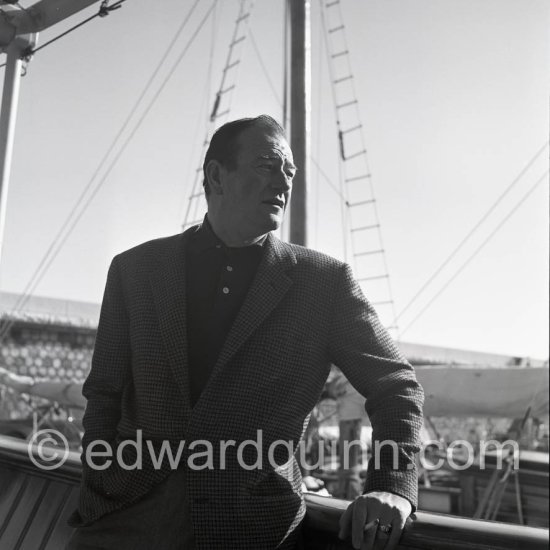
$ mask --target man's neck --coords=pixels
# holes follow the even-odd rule
[[[237,231],[233,230],[214,217],[208,215],[208,220],[215,235],[228,247],[244,247],[253,245],[261,241],[266,237],[267,233],[255,236],[246,236]]]

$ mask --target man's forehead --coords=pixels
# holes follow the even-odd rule
[[[261,128],[251,128],[242,134],[240,141],[242,151],[253,157],[275,156],[292,163],[293,157],[290,147],[285,137],[281,134],[274,131]]]

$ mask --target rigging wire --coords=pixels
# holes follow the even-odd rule
[[[395,309],[395,303],[391,278],[386,252],[382,252],[382,261],[384,268],[384,272],[386,275],[386,283],[388,291],[388,296],[391,307],[391,313],[394,319],[391,325],[386,327],[388,330],[392,329],[396,331],[398,339],[399,337],[399,327],[395,319],[396,314]],[[376,231],[378,235],[378,240],[381,249],[385,251],[384,240],[382,236],[382,225],[378,211],[378,204],[375,200],[372,205],[374,213],[374,219],[377,226]],[[361,130],[360,134],[362,147],[365,157],[365,165],[368,174],[372,174],[370,166],[369,159],[367,153],[367,146],[365,142],[365,135]],[[371,196],[374,200],[375,195],[373,178],[369,177],[368,182]],[[351,55],[346,56],[349,73],[352,76],[351,63]],[[355,79],[351,79],[351,85],[353,92],[353,96],[357,98],[357,93],[355,87]],[[358,120],[360,115],[359,104],[357,104],[358,116]],[[352,224],[350,214],[350,225]]]
[[[119,0],[113,4],[109,6],[108,0],[104,0],[101,4],[98,12],[72,27],[66,31],[55,37],[37,48],[31,50],[29,55],[34,55],[34,54],[60,39],[71,33],[77,29],[81,27],[87,23],[98,17],[105,17],[115,10],[119,9],[126,0]]]
[[[258,48],[252,32],[251,28],[248,29],[249,36],[251,40],[252,45],[257,57],[263,72],[276,100],[280,107],[284,106],[280,98],[270,77]]]
[[[206,97],[204,98],[207,105],[208,98],[211,96],[212,87],[213,73],[213,67],[214,53],[216,44],[217,32],[217,4],[216,4],[213,11],[212,20],[212,34],[209,53],[205,95]]]
[[[386,254],[382,236],[381,226],[368,157],[355,83],[345,31],[344,20],[339,0],[321,5],[321,19],[324,32],[325,43],[337,128],[337,133],[340,151],[338,168],[341,194],[347,197],[347,202],[341,204],[343,233],[342,233],[345,259],[352,258],[355,275],[361,284],[363,282],[382,299],[373,300],[375,306],[380,305],[391,306],[387,317],[388,321],[395,319],[396,315],[393,292]],[[372,251],[372,239],[357,237],[359,211],[353,207],[368,204],[374,224],[366,227],[376,230],[378,249]],[[348,156],[345,150],[344,135],[350,132],[356,132],[354,152]],[[349,127],[351,115],[346,115],[342,108],[355,106],[354,125]],[[359,257],[372,253],[377,254],[380,261],[364,262]],[[385,279],[385,289],[378,286],[371,287],[371,283],[366,282],[375,279]],[[348,186],[349,182],[367,179],[367,184],[356,187]],[[396,324],[386,325],[387,330],[397,330]],[[356,161],[347,163],[354,158],[362,158],[360,167]],[[336,21],[332,21],[331,16],[336,10]],[[370,274],[361,278],[360,271]],[[338,42],[334,37],[337,31],[340,38]],[[365,244],[370,250],[360,250]],[[356,196],[362,194],[361,200]],[[350,176],[355,171],[355,176]]]
[[[241,65],[241,59],[231,62],[232,57],[235,46],[241,43],[246,39],[247,33],[239,37],[238,35],[241,24],[249,28],[248,22],[255,2],[252,0],[248,2],[248,12],[246,8],[247,0],[240,0],[239,7],[239,12],[235,22],[234,31],[230,42],[227,56],[224,67],[220,84],[216,94],[214,104],[206,125],[205,137],[202,143],[202,147],[203,157],[209,142],[211,133],[217,120],[227,116],[231,109],[231,103],[238,79],[239,70]],[[203,203],[196,199],[200,198],[204,201],[204,194],[199,191],[201,184],[202,162],[195,172],[195,180],[193,184],[191,194],[188,198],[188,202],[183,224],[184,229],[195,223],[199,223],[202,219],[197,219],[199,208]],[[235,83],[226,87],[226,82],[228,75],[233,67],[237,67],[234,79]],[[228,97],[227,106],[223,112],[218,113],[223,98]]]
[[[340,188],[338,195],[343,199],[340,204],[341,208],[341,213],[343,246],[344,258],[348,262],[348,238],[347,238],[350,222],[348,214],[349,212],[347,207],[349,203],[346,194],[346,189],[344,185],[344,173],[342,156],[338,155],[338,169]],[[328,74],[331,84],[331,91],[334,108],[334,114],[338,129],[338,133],[340,133],[338,110],[337,109],[337,97],[334,83],[335,77],[333,69],[330,62],[330,54],[327,36],[328,32],[324,10],[321,8],[320,13],[323,32],[323,43],[325,47],[325,51],[327,62]]]
[[[395,318],[394,323],[401,317],[440,273],[456,255],[470,238],[492,213],[504,198],[521,179],[548,145],[550,141],[547,141],[535,154],[514,179],[490,207],[482,216],[474,226],[451,253],[422,286],[413,297]]]
[[[335,105],[339,145],[340,145],[340,166],[346,178],[350,175],[348,170],[351,165],[346,162],[356,157],[363,157],[363,167],[366,172],[360,175],[367,178],[367,187],[370,194],[369,201],[371,205],[379,247],[379,251],[383,270],[381,277],[386,280],[387,298],[373,305],[383,304],[391,306],[390,318],[395,320],[396,314],[392,285],[388,267],[387,255],[385,250],[377,201],[375,199],[374,183],[372,178],[364,132],[362,130],[361,116],[355,82],[347,40],[343,15],[340,2],[337,0],[333,2],[322,3],[321,7],[323,26],[325,30],[327,57],[331,71],[331,82],[334,97],[339,98],[336,86],[341,83],[348,83],[348,106],[354,105],[357,124],[353,130],[359,130],[358,134],[360,143],[359,151],[349,157],[345,153],[344,135],[350,131],[349,127],[344,129],[341,124],[344,119],[340,109],[345,106],[346,102]],[[357,259],[360,254],[357,250],[358,244],[351,233],[355,230],[354,216],[350,208],[358,204],[354,201],[350,200],[346,209],[348,214],[346,232],[350,237],[349,244],[354,261],[355,272],[359,272],[361,262]],[[338,31],[343,37],[340,43],[342,48],[338,53],[330,51],[336,40],[329,39]],[[345,63],[347,70],[342,73],[331,66],[337,56]],[[327,28],[327,22],[334,11],[338,14],[336,27]],[[347,188],[347,183],[351,180],[340,177],[341,185],[346,184],[346,193],[351,200],[353,195],[352,190]],[[387,329],[398,330],[397,325],[394,321]],[[336,74],[340,75],[338,79],[333,78]]]
[[[487,244],[492,238],[529,197],[549,174],[548,169],[523,196],[501,221],[467,260],[462,264],[445,284],[430,300],[424,307],[401,332],[401,336],[420,318],[433,303],[448,287]]]
[[[234,47],[241,41],[237,39],[238,32],[241,22],[247,21],[250,14],[250,10],[246,14],[245,5],[245,0],[240,0],[238,13],[230,42],[228,51],[220,84],[215,97],[213,106],[208,117],[204,125],[204,138],[199,149],[202,151],[201,158],[204,157],[209,142],[211,129],[218,117],[224,115],[218,113],[222,101],[222,97],[229,92],[229,106],[225,113],[229,113],[232,95],[232,87],[225,88],[225,84],[229,69],[231,67],[230,62]],[[190,216],[194,223],[200,221],[199,216],[199,210],[202,204],[200,197],[205,201],[204,194],[200,191],[201,183],[202,163],[199,162],[199,166],[195,170],[194,180],[191,189],[191,193],[188,197],[184,218],[183,229],[188,228]],[[208,99],[210,96],[210,90],[205,98],[206,104],[206,109],[208,109]],[[236,64],[240,64],[240,59]]]
[[[286,119],[285,111],[286,109],[286,91],[282,101],[270,76],[256,42],[250,25],[248,32],[253,48],[263,73],[276,101],[281,108],[282,112],[283,127],[285,127]],[[284,233],[286,222],[284,218],[280,230],[282,234]],[[286,89],[286,84],[283,82],[283,89]],[[285,56],[285,51],[283,48],[283,56]],[[285,26],[286,24],[286,14],[285,17]],[[287,81],[283,79],[285,83]]]
[[[208,122],[205,123],[204,132],[201,132],[202,123],[207,117],[208,103],[212,90],[213,63],[217,32],[217,6],[214,10],[212,20],[212,33],[211,37],[207,73],[201,104],[198,113],[195,129],[192,135],[197,136],[201,135],[207,131]],[[187,166],[192,167],[194,160],[197,156],[197,150],[202,148],[203,144],[194,140],[191,153],[188,158]],[[183,217],[186,204],[187,196],[185,192],[182,194],[180,203],[178,209],[178,221]],[[192,172],[187,181],[192,181],[195,176],[195,170],[191,168]]]
[[[53,261],[57,256],[68,238],[113,169],[131,141],[177,68],[212,12],[217,0],[215,0],[191,36],[160,86],[153,96],[136,124],[112,161],[103,176],[92,191],[80,212],[69,227],[64,237],[60,240],[56,251],[52,252],[61,233],[68,224],[78,205],[74,207],[54,241],[42,259],[39,266],[31,278],[22,295],[12,310],[12,315],[21,310],[27,302],[30,296],[49,268]],[[166,55],[173,45],[189,18],[199,0],[196,0],[170,45],[165,55],[153,73],[138,100],[132,109],[130,115],[125,122],[108,151],[77,202],[81,202],[86,192],[90,187],[116,142],[126,127],[149,87],[164,61]],[[4,339],[11,326],[8,322],[0,332],[0,342]],[[51,253],[51,257],[47,256]]]
[[[63,232],[68,227],[72,217],[83,202],[85,197],[104,165],[105,165],[110,154],[130,122],[153,83],[161,68],[166,58],[173,48],[181,33],[184,29],[199,1],[200,0],[196,0],[184,19],[163,55],[159,63],[149,78],[144,88],[129,113],[120,129],[116,135],[92,176],[80,195],[65,221],[44,255],[26,287],[14,307],[14,311],[23,307],[27,300],[26,296],[30,288],[37,285],[40,279],[34,284],[34,279],[39,276],[39,273],[47,261],[55,246],[61,241]],[[3,335],[0,331],[0,342]],[[25,301],[21,306],[20,301]],[[69,231],[72,231],[73,225]],[[43,273],[40,278],[45,274]]]
[[[348,204],[346,199],[339,188],[334,185],[328,175],[323,170],[320,165],[313,156],[309,156],[311,160],[317,169],[319,173],[325,181],[338,196],[343,204]]]
[[[222,113],[218,113],[221,100],[224,93],[224,86],[229,70],[233,66],[237,66],[237,75],[241,64],[240,60],[231,64],[230,63],[231,57],[233,53],[233,48],[239,43],[244,40],[246,36],[237,39],[238,30],[241,22],[248,22],[254,0],[251,0],[248,12],[245,12],[245,6],[246,0],[241,0],[239,7],[239,14],[235,22],[234,32],[231,41],[228,51],[226,60],[219,88],[210,117],[210,121],[213,123],[219,118],[227,114],[229,111]],[[232,93],[230,92],[230,97],[232,97]]]
[[[31,49],[24,54],[25,59],[29,59],[35,54],[48,46],[76,30],[98,17],[105,17],[115,10],[119,9],[126,0],[120,0],[109,6],[108,0],[103,0],[97,13],[89,17],[70,28],[37,48]],[[0,64],[0,68],[5,67],[7,63]],[[26,11],[21,5],[20,7]]]

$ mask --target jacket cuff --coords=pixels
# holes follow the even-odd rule
[[[365,487],[363,494],[375,491],[383,491],[393,493],[406,499],[412,504],[412,514],[417,510],[418,500],[418,481],[417,477],[416,466],[412,464],[413,468],[407,471],[391,470],[386,469],[370,470],[367,473],[367,477]]]

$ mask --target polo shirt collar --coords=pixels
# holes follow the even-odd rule
[[[227,247],[215,233],[210,223],[206,214],[200,227],[195,234],[192,244],[192,249],[194,253],[199,254],[214,248],[228,250],[249,249],[258,247],[262,248],[265,243],[267,238],[267,234],[263,236],[260,240],[246,247]]]

